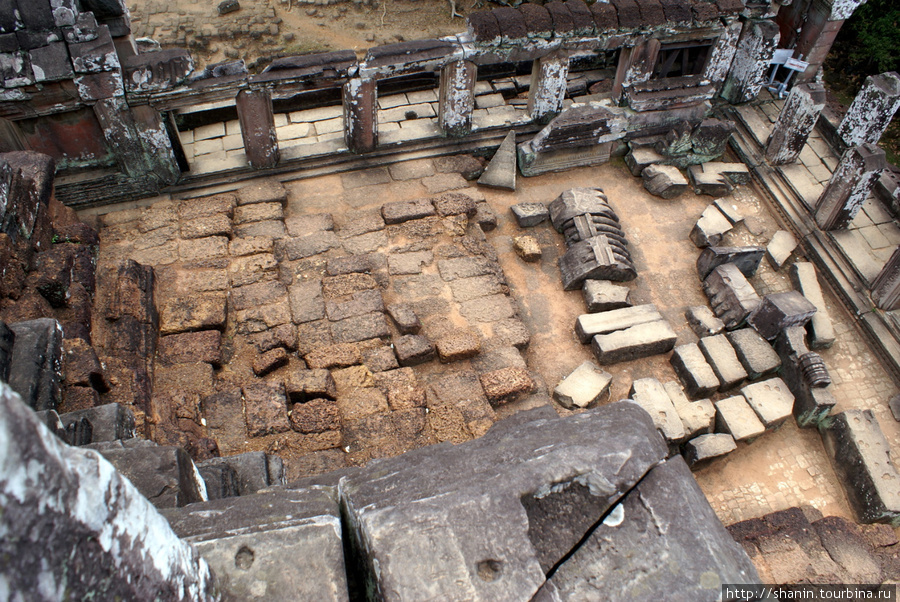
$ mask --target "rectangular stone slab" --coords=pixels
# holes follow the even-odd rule
[[[592,337],[599,334],[605,334],[640,324],[663,320],[655,305],[648,304],[617,309],[598,313],[584,314],[577,318],[575,329],[580,341],[584,344],[589,343]]]
[[[699,346],[710,365],[721,383],[721,390],[725,391],[738,385],[747,378],[747,373],[740,362],[731,344],[724,334],[700,339]]]
[[[812,317],[807,327],[809,335],[809,347],[814,350],[831,347],[835,340],[835,334],[831,318],[826,308],[823,292],[817,277],[814,265],[809,262],[796,262],[791,265],[790,272],[791,281],[795,288],[816,307],[816,312]]]
[[[676,409],[680,417],[686,433],[686,439],[713,432],[716,412],[714,406],[708,398],[695,401],[690,401],[685,394],[680,384],[674,381],[667,381],[663,386]]]
[[[633,326],[624,330],[617,331],[609,334],[597,335],[592,339],[592,349],[596,358],[601,365],[607,365],[650,356],[668,352],[674,347],[677,336],[665,319]]]
[[[687,392],[691,397],[700,398],[709,396],[719,388],[719,380],[696,343],[690,343],[676,347],[670,360],[672,366],[684,385]]]
[[[826,450],[839,477],[849,501],[861,522],[866,523],[878,522],[891,524],[895,528],[900,526],[900,475],[890,459],[890,446],[883,433],[872,410],[847,410],[822,423],[819,428]]]
[[[737,356],[751,380],[773,373],[781,367],[781,360],[770,343],[763,338],[753,328],[743,328],[726,333],[726,336],[733,347]]]
[[[765,430],[764,426],[742,395],[738,395],[715,402],[717,412],[716,423],[716,431],[730,434],[736,441],[749,441],[762,434]]]
[[[662,384],[656,378],[644,378],[633,381],[630,394],[631,399],[647,411],[659,431],[670,444],[678,444],[684,439],[686,434],[680,417],[671,399]]]
[[[530,600],[545,581],[545,570],[566,556],[619,498],[666,456],[666,447],[645,411],[633,403],[615,403],[560,419],[550,407],[521,413],[498,423],[483,437],[458,445],[442,444],[421,448],[393,458],[374,461],[341,479],[340,495],[355,555],[361,554],[367,583],[376,597],[386,600]],[[567,512],[559,512],[557,504],[566,504]]]
[[[666,600],[682,597],[693,600],[714,600],[721,592],[720,583],[758,583],[759,578],[749,558],[720,523],[682,458],[677,456],[654,468],[640,484],[627,495],[571,557],[558,568],[536,600]]]
[[[740,391],[767,429],[774,429],[781,425],[792,413],[794,401],[794,397],[784,382],[779,377],[744,386]]]

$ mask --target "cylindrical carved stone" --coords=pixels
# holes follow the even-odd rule
[[[814,128],[819,115],[825,104],[825,90],[821,84],[813,83],[795,86],[791,91],[777,119],[766,147],[766,158],[772,165],[782,165],[796,161],[810,134]]]
[[[344,134],[347,146],[350,151],[356,153],[362,153],[374,150],[377,145],[377,81],[373,78],[355,78],[344,84],[343,89]]]
[[[799,365],[803,375],[804,380],[808,383],[811,388],[824,388],[831,384],[831,378],[823,359],[817,352],[809,352],[799,357]]]
[[[251,167],[255,169],[262,169],[274,167],[278,163],[279,155],[271,93],[267,88],[257,90],[241,90],[236,97],[236,104],[246,156]]]

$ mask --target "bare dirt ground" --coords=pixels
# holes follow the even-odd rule
[[[129,4],[135,36],[155,39],[163,46],[188,46],[199,67],[224,60],[242,58],[253,68],[263,67],[273,57],[336,50],[350,49],[362,54],[368,47],[407,40],[426,39],[456,34],[465,30],[465,18],[451,17],[450,0],[394,0],[344,1],[328,5],[284,0],[242,0],[240,10],[224,15],[218,15],[216,2],[201,2],[197,0],[130,0]],[[471,0],[457,0],[457,13],[467,15],[473,8]]]

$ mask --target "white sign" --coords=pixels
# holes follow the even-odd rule
[[[770,62],[770,64],[774,64],[781,65],[786,63],[786,61],[790,60],[793,55],[794,51],[793,49],[776,49]]]
[[[809,65],[809,63],[798,59],[790,58],[783,64],[787,68],[796,71],[805,71]]]

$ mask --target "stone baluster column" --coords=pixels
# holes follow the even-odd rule
[[[714,85],[719,86],[724,82],[731,66],[743,26],[740,21],[735,21],[726,28],[716,41],[709,60],[703,74],[703,78],[707,79]]]
[[[439,96],[439,123],[445,135],[452,137],[461,137],[469,134],[472,128],[472,116],[475,104],[474,88],[477,74],[477,67],[474,63],[464,60],[458,60],[445,65],[441,72]]]
[[[787,98],[775,124],[766,146],[766,158],[772,165],[782,165],[796,161],[816,123],[819,115],[825,104],[825,90],[821,84],[812,83],[794,86]]]
[[[741,34],[731,67],[722,89],[721,96],[733,104],[743,103],[755,98],[764,84],[771,60],[777,47],[780,36],[778,26],[772,21],[751,21],[746,23]]]
[[[900,77],[895,71],[867,77],[863,87],[854,100],[837,130],[838,136],[847,146],[854,146],[865,143],[876,144],[879,140],[900,106]]]
[[[900,247],[898,247],[893,254],[875,280],[872,289],[872,297],[877,307],[882,310],[889,311],[900,309]]]
[[[885,152],[874,144],[864,144],[848,149],[843,155],[829,182],[816,203],[815,214],[816,222],[822,230],[836,230],[846,228],[855,217],[863,203],[868,197],[872,188],[886,166]]]
[[[373,78],[354,78],[345,83],[343,87],[343,105],[345,142],[350,151],[356,153],[364,153],[375,149],[377,145],[377,81]]]
[[[561,111],[567,86],[567,78],[569,65],[568,54],[563,51],[559,50],[535,60],[533,65],[527,110],[532,119],[540,123],[545,123],[549,121]]]
[[[279,151],[274,118],[271,91],[267,89],[241,90],[236,97],[236,104],[245,152],[250,166],[255,169],[262,169],[271,168],[277,165],[279,158]]]

